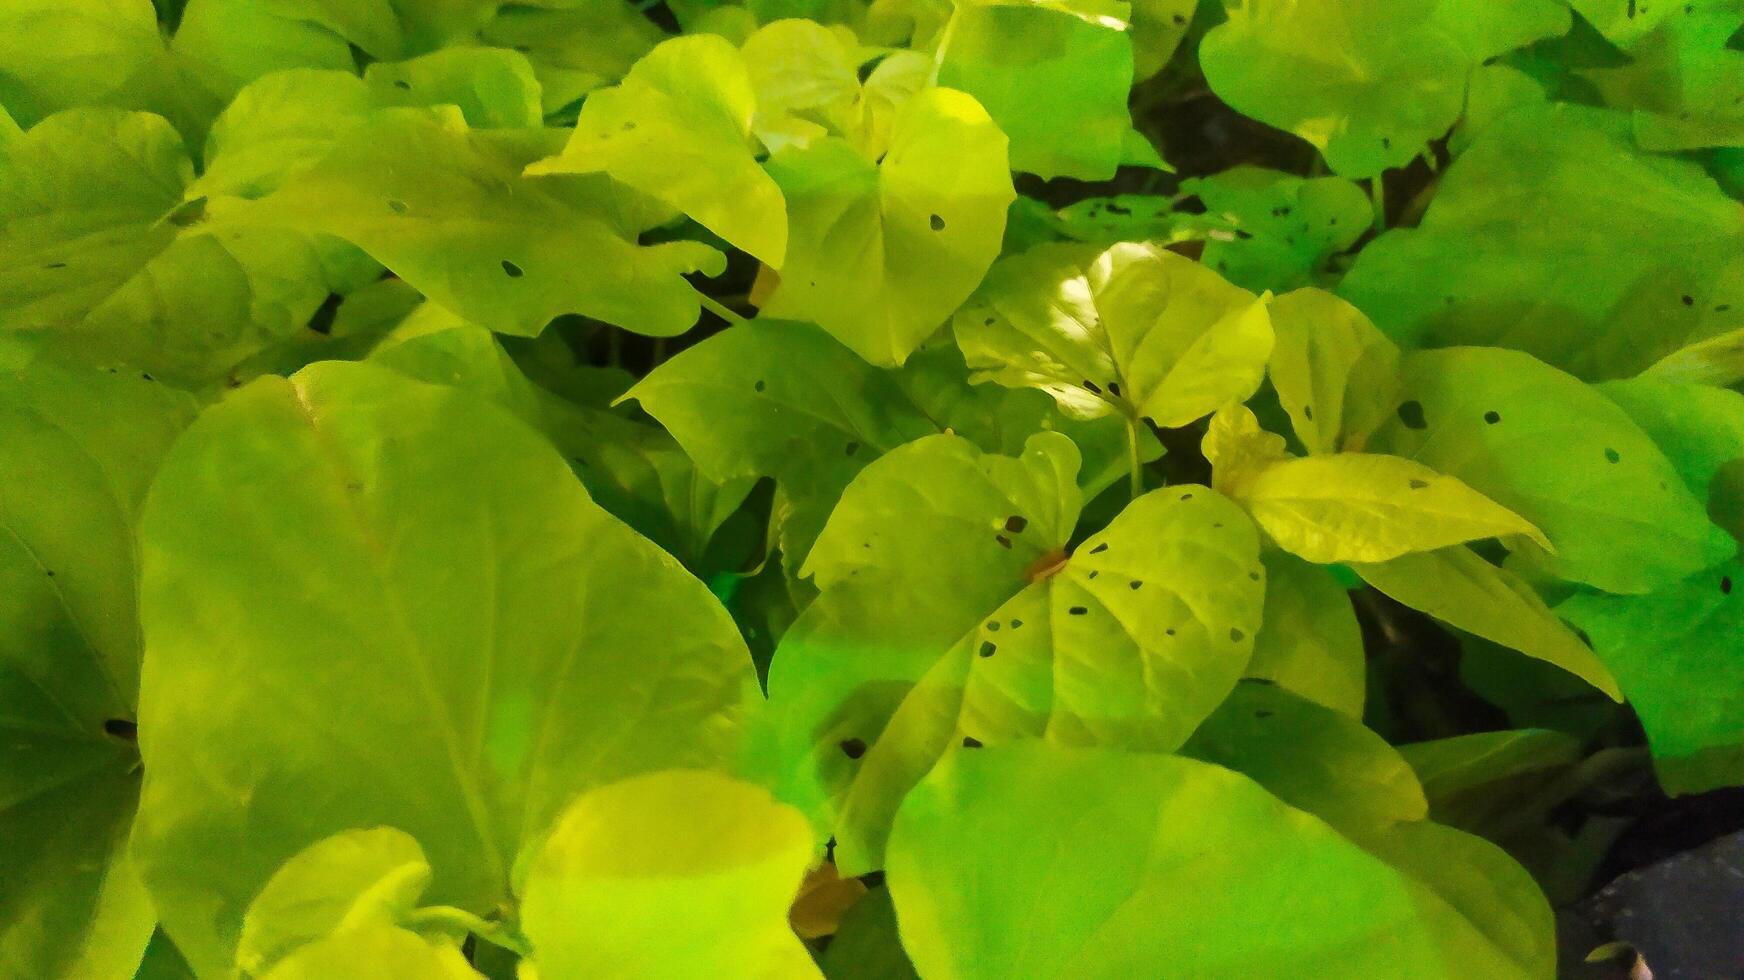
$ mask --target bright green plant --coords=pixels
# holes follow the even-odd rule
[[[699,977],[1554,977],[1553,903],[1581,893],[1604,842],[1565,826],[1595,782],[1631,766],[1673,795],[1744,785],[1744,565],[1744,111],[1744,0],[1292,0],[537,0],[10,0],[0,28],[0,980]],[[1269,150],[1215,145],[1235,125]],[[1225,107],[1216,127],[1186,128],[1207,103]]]

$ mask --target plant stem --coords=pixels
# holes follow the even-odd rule
[[[1378,174],[1371,179],[1371,195],[1373,203],[1374,217],[1374,228],[1377,233],[1385,231],[1387,226],[1384,174]]]
[[[747,319],[712,297],[699,293],[699,297],[703,307],[733,325],[738,325],[746,322]]]

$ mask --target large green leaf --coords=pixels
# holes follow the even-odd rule
[[[1127,135],[1133,127],[1126,103],[1133,76],[1133,45],[1126,33],[1129,6],[1123,2],[1064,3],[971,1],[958,4],[942,36],[936,83],[967,92],[980,102],[1011,141],[1011,169],[1051,177],[1066,176],[1089,180],[1110,179],[1121,163]]]
[[[1553,0],[1516,0],[1502,4],[1483,0],[1238,0],[1225,4],[1230,18],[1207,35],[1200,48],[1201,65],[1213,91],[1237,110],[1302,137],[1320,149],[1335,172],[1351,178],[1368,177],[1410,162],[1450,128],[1462,112],[1469,71],[1484,61],[1537,39],[1566,32],[1571,22],[1567,8]]]
[[[0,341],[0,732],[0,835],[7,843],[6,873],[0,876],[0,975],[75,980],[131,977],[156,921],[143,888],[123,855],[138,793],[140,760],[133,743],[140,649],[135,603],[134,519],[160,457],[195,412],[192,400],[132,373],[76,369],[29,357],[10,342]]]
[[[568,809],[528,864],[522,889],[522,925],[535,950],[533,960],[543,977],[709,977],[778,980],[821,976],[812,958],[788,924],[788,911],[814,853],[811,831],[801,814],[754,787],[708,771],[656,772],[590,791]]]
[[[352,242],[426,295],[471,321],[503,333],[535,335],[557,314],[577,312],[656,336],[679,334],[694,324],[700,312],[697,296],[681,275],[699,270],[718,275],[723,258],[709,246],[682,241],[640,246],[635,236],[666,219],[660,210],[601,176],[523,177],[522,168],[551,149],[543,131],[527,136],[468,130],[454,110],[443,114],[389,109],[343,135],[328,156],[249,209],[252,221],[328,233]]]
[[[806,562],[823,593],[792,627],[775,656],[770,675],[774,755],[783,787],[816,812],[835,810],[836,860],[847,871],[876,867],[891,814],[907,791],[950,747],[1039,735],[1064,744],[1111,744],[1166,751],[1176,747],[1233,687],[1247,665],[1259,623],[1264,591],[1256,531],[1233,504],[1204,487],[1167,488],[1141,497],[1068,556],[1065,549],[1078,517],[1077,454],[1062,436],[1033,437],[1021,458],[985,456],[961,439],[942,435],[913,443],[868,466],[849,487]]]
[[[792,224],[792,255],[780,273],[780,284],[763,308],[769,316],[814,321],[873,364],[898,365],[935,332],[974,290],[999,252],[1008,208],[1014,196],[1006,159],[1006,138],[971,97],[948,89],[932,88],[912,97],[896,111],[888,148],[877,165],[843,139],[824,139],[774,155],[768,168],[786,197]]]
[[[1069,749],[1031,742],[955,753],[904,804],[892,837],[889,879],[906,945],[922,974],[930,978],[1109,978],[1153,975],[1161,963],[1186,976],[1276,978],[1335,975],[1429,978],[1549,976],[1517,968],[1450,905],[1419,880],[1388,865],[1314,817],[1286,805],[1240,774],[1190,759],[1098,749]]]
[[[1533,878],[1494,844],[1426,820],[1428,805],[1422,786],[1401,754],[1363,725],[1276,687],[1245,684],[1202,726],[1183,752],[1243,773],[1292,806],[1322,818],[1341,834],[1413,881],[1410,915],[1422,926],[1441,966],[1421,975],[1459,977],[1481,962],[1485,975],[1548,979],[1555,974],[1555,934],[1551,909]]]
[[[720,765],[730,752],[753,672],[737,630],[699,582],[591,502],[560,457],[532,430],[473,394],[401,379],[378,367],[334,362],[248,385],[205,413],[165,461],[141,525],[145,553],[141,605],[149,654],[142,687],[141,744],[148,768],[133,848],[166,926],[199,972],[217,972],[230,961],[246,905],[282,861],[311,842],[353,827],[398,826],[423,844],[434,870],[431,899],[482,915],[506,900],[510,865],[522,843],[540,834],[576,791],[659,767]]]
[[[1744,714],[1744,661],[1737,656],[1736,641],[1744,632],[1744,590],[1735,590],[1734,582],[1744,582],[1744,564],[1733,561],[1651,594],[1639,596],[1576,595],[1556,608],[1590,637],[1595,651],[1614,674],[1645,728],[1661,784],[1672,794],[1699,792],[1744,783],[1744,732],[1738,721]]]
[[[787,213],[781,190],[756,161],[750,128],[758,104],[744,58],[731,43],[715,35],[703,34],[666,40],[638,62],[618,86],[589,94],[563,153],[530,166],[529,174],[602,173],[684,212],[722,238],[772,266],[781,267],[788,247]]]
[[[1458,546],[1407,555],[1377,564],[1356,563],[1351,566],[1365,582],[1404,605],[1430,615],[1450,625],[1557,666],[1581,678],[1615,699],[1622,699],[1616,683],[1602,661],[1549,609],[1541,597],[1519,575],[1486,561],[1468,547]]]
[[[1125,472],[1125,437],[1118,424],[1076,422],[1059,416],[1040,393],[970,385],[961,358],[947,348],[916,353],[900,371],[880,371],[818,329],[804,324],[759,319],[716,335],[668,360],[627,393],[669,430],[702,471],[713,479],[774,477],[788,504],[781,521],[781,545],[797,569],[843,490],[865,464],[914,439],[951,430],[989,451],[1017,454],[1030,434],[1054,428],[1069,433],[1088,462],[1082,467],[1082,485],[1092,495]],[[1147,459],[1160,450],[1148,437],[1142,448]]]
[[[1539,527],[1556,551],[1551,555],[1532,542],[1521,542],[1520,551],[1558,576],[1613,592],[1638,593],[1669,585],[1731,556],[1737,545],[1708,519],[1701,502],[1684,487],[1678,473],[1651,439],[1599,391],[1520,352],[1486,348],[1457,348],[1415,354],[1405,359],[1401,404],[1393,419],[1375,436],[1375,448],[1410,458],[1460,480]]]
[[[99,105],[160,112],[193,131],[218,108],[215,97],[189,84],[160,36],[156,12],[151,0],[12,0],[0,13],[0,104],[25,128],[56,112],[73,107]]]
[[[1626,119],[1594,109],[1559,103],[1520,109],[1491,124],[1446,173],[1419,228],[1390,231],[1363,250],[1340,291],[1405,346],[1499,345],[1524,350],[1585,379],[1629,377],[1690,342],[1744,326],[1744,264],[1736,260],[1744,239],[1744,212],[1694,162],[1643,154],[1633,146]]]
[[[1252,395],[1260,385],[1274,338],[1264,303],[1203,266],[1155,245],[1122,243],[1103,251],[1084,245],[1043,245],[996,263],[976,297],[953,319],[954,332],[970,366],[981,376],[1011,387],[1037,387],[1054,396],[1064,410],[1084,418],[1116,413],[1129,419],[1149,418],[1162,427],[1179,427]]]

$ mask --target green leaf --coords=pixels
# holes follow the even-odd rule
[[[1310,454],[1338,452],[1348,442],[1358,449],[1369,433],[1383,422],[1392,409],[1400,352],[1357,308],[1329,293],[1313,288],[1297,290],[1273,300],[1269,309],[1276,339],[1268,366],[1269,376],[1296,435]]]
[[[341,931],[300,948],[264,975],[260,980],[482,980],[481,974],[473,970],[457,945],[441,939],[427,939],[411,931],[376,922]]]
[[[1709,501],[1718,476],[1727,464],[1744,457],[1744,395],[1725,388],[1673,382],[1649,376],[1606,383],[1598,388],[1608,398],[1619,405],[1663,451],[1698,501]]]
[[[1622,697],[1615,679],[1587,645],[1563,624],[1525,580],[1511,571],[1491,564],[1468,548],[1457,546],[1438,550],[1405,555],[1377,564],[1354,563],[1351,567],[1365,582],[1397,601],[1455,627],[1559,667],[1579,677],[1618,701]]]
[[[953,320],[954,331],[970,367],[982,377],[1012,387],[1037,387],[1054,396],[1064,411],[1083,418],[1117,413],[1128,418],[1149,418],[1163,428],[1179,427],[1203,417],[1230,402],[1244,400],[1258,389],[1274,339],[1264,303],[1197,263],[1154,245],[1123,243],[1103,251],[1080,245],[1043,245],[996,263],[978,294]]]
[[[471,321],[505,334],[535,335],[555,316],[573,311],[658,337],[680,333],[695,323],[700,311],[696,294],[681,276],[692,271],[719,274],[723,258],[710,247],[688,241],[638,246],[635,236],[663,220],[645,205],[624,204],[624,192],[604,177],[522,177],[524,165],[545,151],[538,140],[501,138],[467,129],[454,117],[402,110],[385,112],[345,134],[327,158],[254,206],[251,220],[331,234],[352,242],[430,298]]]
[[[230,963],[246,906],[284,860],[314,841],[353,827],[398,826],[422,843],[434,872],[431,899],[483,916],[505,900],[510,865],[521,844],[541,834],[575,792],[655,768],[724,764],[755,677],[737,630],[699,582],[591,503],[562,460],[534,431],[472,394],[413,382],[368,365],[325,362],[288,381],[262,378],[207,411],[166,460],[141,525],[145,552],[141,606],[150,658],[141,698],[147,778],[133,848],[167,929],[202,975]]]
[[[604,411],[575,405],[545,391],[528,380],[492,334],[432,304],[425,304],[380,341],[370,353],[370,360],[417,380],[463,388],[491,399],[543,432],[574,467],[590,494],[607,510],[693,568],[698,567],[714,534],[746,498],[755,481],[744,476],[713,480],[702,475],[674,439],[663,430]]]
[[[1285,290],[1318,283],[1326,277],[1330,257],[1351,248],[1372,224],[1373,212],[1369,194],[1353,182],[1337,177],[1303,178],[1282,172],[1239,165],[1211,176],[1182,181],[1181,192],[1198,196],[1207,210],[1207,223],[1213,225],[1200,260],[1241,287],[1253,290]]]
[[[1419,228],[1390,231],[1363,250],[1340,291],[1404,346],[1491,345],[1516,348],[1588,380],[1632,376],[1689,343],[1744,326],[1744,263],[1736,259],[1744,240],[1744,213],[1696,163],[1641,153],[1634,147],[1625,118],[1593,109],[1561,103],[1522,108],[1491,124],[1446,172]]]
[[[541,126],[543,116],[540,87],[528,59],[519,52],[495,48],[448,48],[402,62],[375,62],[364,71],[364,80],[378,104],[389,106],[455,105],[460,109],[468,125],[474,128],[521,128]]]
[[[812,835],[802,815],[750,785],[708,772],[675,771],[650,774],[589,791],[569,808],[529,863],[523,887],[522,922],[535,951],[534,961],[542,976],[700,976],[770,980],[821,976],[806,949],[788,925],[788,911],[813,856]]]
[[[317,164],[346,131],[364,122],[377,105],[376,95],[355,75],[342,71],[298,69],[273,73],[244,87],[212,124],[205,143],[203,171],[186,192],[191,196],[260,198],[275,189],[288,178]]]
[[[912,97],[896,111],[887,153],[876,165],[842,139],[824,139],[775,154],[768,167],[788,202],[793,247],[777,288],[763,309],[769,316],[813,321],[875,365],[901,365],[974,290],[999,253],[1008,207],[1015,196],[1006,162],[1006,139],[970,96],[936,87]]]
[[[1230,18],[1207,34],[1200,48],[1201,66],[1212,89],[1238,111],[1299,136],[1320,149],[1334,172],[1350,178],[1369,177],[1410,162],[1450,128],[1462,111],[1468,72],[1489,59],[1538,39],[1565,33],[1571,21],[1566,7],[1552,0],[1527,0],[1498,4],[1480,0],[1242,0],[1225,5]]]
[[[1401,754],[1361,724],[1274,687],[1243,684],[1195,735],[1184,752],[1249,776],[1288,804],[1314,814],[1413,883],[1407,914],[1426,934],[1423,941],[1437,949],[1440,968],[1422,975],[1460,977],[1475,963],[1483,963],[1487,975],[1548,979],[1555,974],[1555,932],[1552,911],[1534,879],[1495,844],[1425,820],[1428,803],[1413,771]]]
[[[1247,778],[1226,769],[1178,757],[1056,747],[1032,742],[955,754],[905,802],[893,835],[889,879],[908,948],[922,974],[931,978],[1143,976],[1161,963],[1190,976],[1286,977],[1325,974],[1425,977],[1550,975],[1516,968],[1428,887],[1369,854],[1319,820],[1281,803]]]
[[[1560,731],[1532,729],[1476,733],[1401,746],[1399,751],[1421,780],[1434,819],[1473,833],[1495,832],[1522,825],[1522,810],[1543,821],[1549,807],[1561,801],[1563,791],[1555,782],[1582,757],[1580,740]]]
[[[0,63],[7,67],[0,81],[0,104],[25,128],[61,110],[98,105],[158,112],[172,117],[189,132],[219,108],[214,99],[188,82],[165,47],[151,0],[15,0],[0,10]]]
[[[128,363],[178,384],[196,386],[218,382],[234,364],[301,329],[332,291],[346,291],[373,278],[376,269],[351,250],[282,228],[239,226],[216,214],[203,198],[182,198],[193,171],[175,131],[159,116],[83,108],[55,115],[0,152],[0,331],[39,332],[70,358],[101,365]]]
[[[857,74],[859,55],[858,43],[850,31],[829,28],[810,20],[788,18],[767,23],[745,40],[741,48],[758,107],[752,126],[760,141],[773,153],[791,145],[804,146],[822,135],[843,136],[860,147],[868,119],[868,107],[862,100],[862,86]]]
[[[794,569],[800,565],[844,488],[867,463],[912,440],[951,429],[986,450],[1016,454],[1031,434],[1053,428],[1071,435],[1088,461],[1083,467],[1081,485],[1090,496],[1125,474],[1125,432],[1114,421],[1087,423],[1061,418],[1040,393],[970,385],[960,357],[947,348],[919,352],[899,371],[880,371],[816,328],[803,324],[759,319],[732,328],[679,353],[639,382],[624,398],[636,400],[675,437],[703,473],[716,480],[771,477],[778,483],[792,508],[781,521],[782,547]],[[1153,459],[1159,448],[1147,438],[1142,455]]]
[[[1478,539],[1520,535],[1548,548],[1548,542],[1532,524],[1459,481],[1409,459],[1377,454],[1340,453],[1278,461],[1236,484],[1231,491],[1264,530],[1283,549],[1315,563],[1382,562],[1405,554],[1433,550]]]
[[[575,129],[562,153],[529,167],[528,174],[604,174],[685,213],[721,237],[773,267],[781,267],[788,247],[787,211],[781,190],[757,162],[750,133],[757,100],[744,59],[733,45],[719,37],[707,34],[666,40],[636,64],[618,87],[592,92],[584,103]]]
[[[958,4],[941,37],[936,84],[968,92],[983,106],[1011,141],[1011,169],[1049,178],[1063,176],[1099,181],[1115,176],[1132,122],[1126,103],[1133,78],[1133,47],[1126,33],[1128,5],[1123,2],[1087,3],[1076,9],[1071,3],[989,3],[977,1]]]
[[[553,10],[529,5],[504,5],[479,32],[480,41],[522,52],[530,63],[540,86],[543,110],[549,114],[569,106],[594,89],[617,82],[666,35],[646,16],[630,4],[594,0]]]
[[[1744,144],[1744,53],[1732,48],[1730,40],[1744,23],[1744,11],[1734,2],[1723,0],[1719,3],[1650,5],[1641,20],[1655,24],[1648,34],[1616,38],[1628,53],[1628,64],[1590,69],[1580,74],[1594,84],[1606,105],[1633,110],[1633,132],[1638,145],[1650,151],[1676,151]]]
[[[260,974],[298,948],[340,930],[373,921],[395,923],[416,906],[431,877],[431,869],[417,841],[395,828],[345,831],[310,845],[279,868],[252,901],[244,918],[236,956],[237,968],[247,974]]]
[[[1744,566],[1735,560],[1676,584],[1642,596],[1576,595],[1556,608],[1590,637],[1595,651],[1615,675],[1645,729],[1661,785],[1671,794],[1693,793],[1744,783],[1744,734],[1736,723],[1744,713],[1744,662],[1736,656],[1735,639],[1744,628],[1744,603],[1735,594],[1734,581],[1744,582]]]
[[[1267,584],[1261,628],[1255,639],[1254,651],[1245,676],[1270,681],[1307,699],[1360,719],[1365,701],[1366,667],[1360,627],[1346,590],[1330,572],[1282,552],[1269,551],[1262,556]]]
[[[68,367],[26,354],[16,344],[0,341],[0,732],[0,835],[8,844],[7,874],[0,876],[0,963],[10,976],[74,980],[130,977],[156,922],[149,901],[124,851],[139,788],[139,757],[132,742],[140,653],[135,601],[134,518],[161,455],[194,414],[193,400],[136,375]]]
[[[1522,555],[1560,577],[1613,592],[1638,593],[1669,585],[1731,556],[1737,545],[1708,519],[1700,501],[1687,491],[1666,457],[1626,414],[1597,390],[1522,353],[1497,349],[1458,348],[1415,354],[1405,359],[1400,409],[1373,441],[1375,448],[1406,457],[1457,478],[1538,527],[1555,547],[1553,556],[1529,541],[1520,543]]]
[[[1147,80],[1162,70],[1186,36],[1199,0],[1132,0],[1131,21],[1128,31],[1133,51],[1134,83]]]
[[[173,53],[199,83],[225,101],[231,98],[248,83],[277,70],[309,68],[354,71],[353,45],[375,59],[394,60],[408,55],[405,34],[388,0],[279,0],[270,5],[244,0],[187,0],[171,45]]]
[[[815,810],[834,808],[837,864],[850,873],[878,866],[887,823],[904,794],[953,746],[1040,735],[1065,744],[1116,744],[1165,751],[1175,748],[1235,685],[1250,657],[1264,599],[1256,532],[1231,503],[1203,487],[1170,488],[1144,495],[1068,557],[1065,547],[1079,514],[1075,450],[1059,435],[1033,437],[1021,459],[983,455],[965,441],[944,435],[915,442],[868,466],[848,488],[806,563],[823,593],[790,629],[772,664],[769,686],[777,744],[771,759],[796,798]]]

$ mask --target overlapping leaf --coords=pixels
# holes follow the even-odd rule
[[[141,647],[135,603],[136,555],[133,538],[136,514],[161,456],[195,412],[192,400],[133,373],[71,368],[25,354],[12,341],[0,341],[0,729],[6,733],[0,759],[0,834],[7,842],[6,874],[0,877],[0,972],[16,977],[105,979],[131,976],[151,934],[155,916],[124,850],[139,790],[140,760],[133,742]]]
[[[1335,172],[1351,178],[1368,177],[1409,162],[1452,126],[1463,108],[1468,72],[1486,60],[1540,38],[1563,34],[1570,24],[1569,10],[1552,0],[1524,0],[1501,4],[1472,0],[1243,0],[1226,5],[1230,20],[1209,32],[1200,48],[1201,65],[1213,90],[1237,110],[1300,136],[1320,149]]]
[[[773,758],[786,791],[819,813],[833,813],[837,863],[849,869],[878,867],[885,831],[899,801],[939,758],[956,747],[1038,735],[1063,744],[1110,744],[1166,751],[1175,748],[1233,686],[1247,665],[1259,623],[1264,589],[1255,530],[1234,505],[1204,487],[1169,488],[1144,495],[1068,556],[1065,549],[1078,515],[1077,452],[1062,436],[1033,437],[1021,458],[983,455],[964,440],[943,436],[917,441],[868,466],[849,487],[806,562],[823,594],[800,617],[776,653],[770,677]]]
[[[1148,418],[1164,428],[1184,425],[1255,393],[1274,341],[1265,303],[1197,263],[1159,247],[1125,242],[1103,251],[1082,245],[1043,245],[996,263],[978,294],[954,318],[953,329],[970,367],[982,377],[1012,387],[1037,387],[1051,394],[1066,412],[1088,419],[1113,413],[1132,420]]]
[[[474,395],[406,380],[378,367],[334,363],[308,368],[291,381],[263,378],[208,411],[178,444],[160,474],[142,528],[145,553],[141,602],[149,658],[140,701],[147,778],[133,846],[160,916],[197,971],[214,973],[231,960],[246,906],[280,862],[315,840],[354,827],[399,826],[422,843],[434,871],[430,899],[483,916],[506,899],[510,866],[520,845],[541,833],[576,791],[659,767],[720,765],[729,751],[753,673],[737,631],[699,582],[592,503],[560,457],[531,429]]]
[[[1525,107],[1494,122],[1448,170],[1419,228],[1390,231],[1363,250],[1340,291],[1404,346],[1493,345],[1519,349],[1590,381],[1631,376],[1689,343],[1744,326],[1744,264],[1736,260],[1744,234],[1744,212],[1695,163],[1636,150],[1625,117],[1567,103]]]
[[[935,87],[916,95],[896,111],[887,151],[876,166],[844,139],[825,139],[775,154],[768,167],[785,197],[792,224],[793,258],[781,269],[780,284],[763,307],[769,316],[814,321],[872,364],[899,365],[937,330],[974,290],[998,254],[1013,193],[1006,157],[1006,139],[977,103],[965,94]]]

